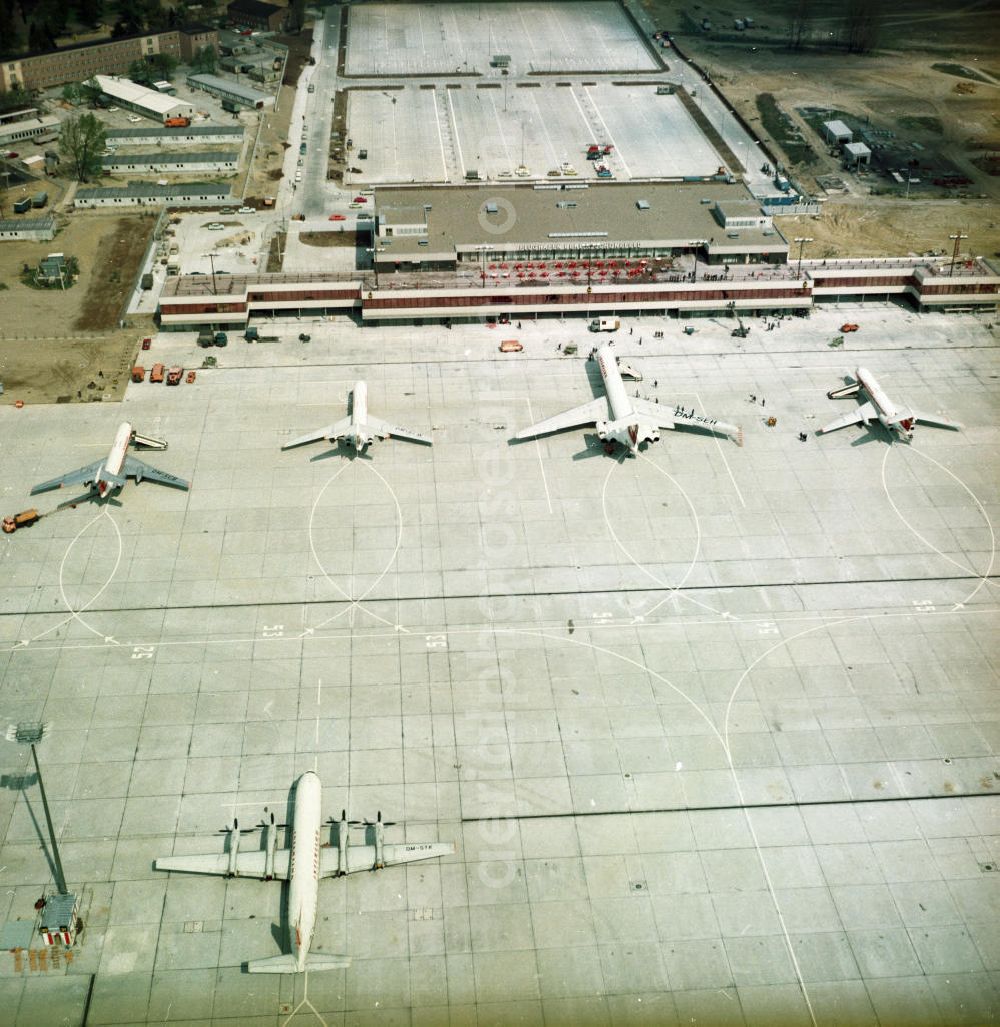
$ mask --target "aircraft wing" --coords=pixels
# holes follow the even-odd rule
[[[154,864],[155,870],[226,876],[229,875],[229,853],[222,853],[199,855],[185,855],[157,858]],[[237,855],[237,876],[253,877],[263,879],[265,872],[265,858],[266,854],[264,850],[240,850]],[[289,871],[290,849],[278,849],[274,855],[273,876],[278,879],[287,879]]]
[[[358,427],[363,434],[375,435],[382,439],[390,437],[403,439],[432,445],[432,440],[409,429],[392,425],[382,420],[369,416],[364,424]]]
[[[706,415],[689,415],[680,409],[653,403],[647,400],[633,399],[631,403],[635,413],[662,428],[671,429],[678,427],[693,427],[728,435],[738,435],[740,430],[738,426],[719,421]]]
[[[166,485],[186,490],[190,489],[190,482],[153,467],[136,458],[127,456],[124,465],[124,475],[134,477],[138,480],[147,479]]]
[[[384,844],[383,849],[384,866],[389,866],[454,854],[455,850],[455,843],[434,843]],[[375,845],[350,845],[347,850],[348,873],[375,870],[377,854]],[[320,877],[335,876],[340,872],[339,863],[339,852],[336,847],[328,846],[320,849]]]
[[[518,439],[526,439],[567,429],[595,423],[609,418],[609,405],[606,397],[602,396],[580,406],[571,409],[539,422],[518,432],[514,437]]]
[[[51,490],[59,487],[93,481],[102,464],[102,460],[91,464],[34,486],[31,490],[32,495]]]
[[[962,430],[963,426],[962,424],[937,416],[932,416],[919,413],[913,413],[912,416],[917,422],[934,426],[949,428],[956,430]]]
[[[866,402],[851,412],[842,416],[819,430],[820,434],[838,430],[845,427],[870,420],[877,420],[878,415],[874,407],[870,402]]]
[[[338,422],[302,436],[287,443],[282,446],[283,450],[288,449],[323,439],[335,440],[341,438],[351,426],[351,421],[349,417],[345,417]]]

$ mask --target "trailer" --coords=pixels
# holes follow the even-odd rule
[[[589,328],[591,332],[617,331],[620,327],[620,320],[617,318],[606,318],[602,317],[593,319],[590,323]]]

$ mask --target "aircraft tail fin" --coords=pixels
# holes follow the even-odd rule
[[[247,965],[248,973],[294,974],[301,971],[295,956],[291,954],[283,954],[276,956],[249,961]],[[351,963],[351,957],[310,952],[307,956],[303,969],[307,971],[319,971],[348,968]]]

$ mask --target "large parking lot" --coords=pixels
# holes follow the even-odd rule
[[[538,72],[654,70],[658,67],[617,3],[589,2],[570,5],[544,2],[537,4],[518,3],[436,4],[377,4],[355,5],[350,8],[347,74],[355,76],[422,75],[475,72],[488,74],[493,55],[509,55],[511,74],[522,75]]]
[[[568,163],[580,179],[596,180],[595,163],[586,160],[587,145],[608,143],[614,148],[606,162],[618,179],[637,177],[677,177],[715,174],[722,161],[675,95],[657,95],[655,86],[543,82],[527,85],[497,83],[491,88],[479,88],[469,82],[427,89],[410,86],[381,90],[354,90],[349,97],[349,126],[356,147],[366,147],[369,156],[355,182],[462,181],[469,170],[477,170],[482,178],[509,177],[522,163],[532,177],[544,177]]]

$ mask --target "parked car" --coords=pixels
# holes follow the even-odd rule
[[[240,207],[238,211],[241,214],[256,213],[256,208],[249,206],[245,205]]]
[[[116,106],[109,106],[106,110],[110,113],[119,112],[120,108]]]
[[[216,231],[225,229],[225,225],[220,222],[213,222],[209,223],[205,226],[208,230]]]
[[[353,201],[354,203],[363,204],[367,203],[367,197],[360,195],[355,196]]]
[[[127,120],[132,123],[138,123],[142,120],[139,116],[135,115],[129,115]]]
[[[346,221],[346,215],[336,213],[329,216],[328,220],[333,221]]]
[[[15,159],[20,155],[16,152],[12,151],[5,152],[5,157],[8,159]]]
[[[357,215],[357,220],[362,221],[373,220],[373,215],[366,212],[364,212]]]

